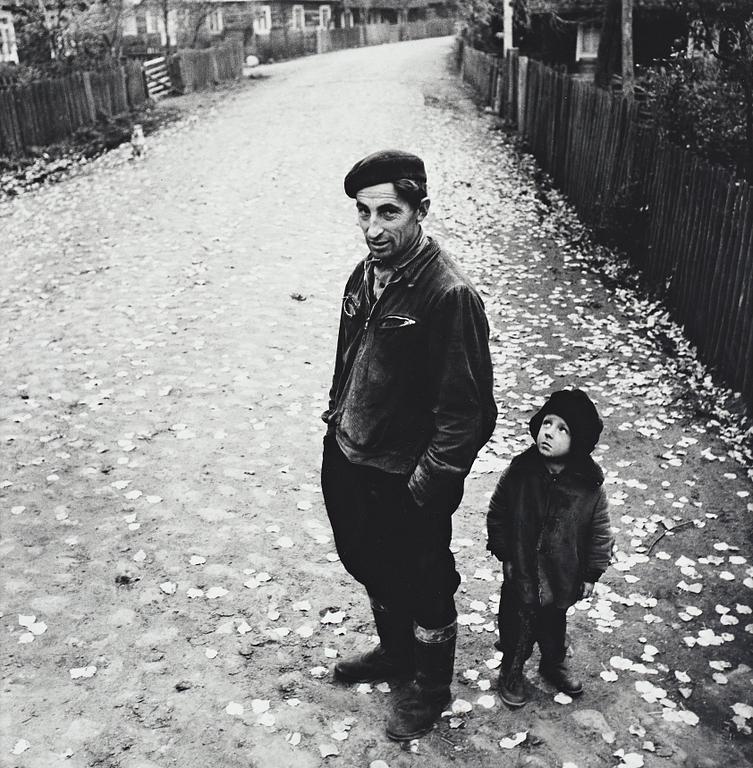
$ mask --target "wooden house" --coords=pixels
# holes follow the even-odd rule
[[[171,48],[204,47],[231,37],[240,40],[248,53],[253,53],[263,60],[300,56],[317,51],[317,29],[351,28],[363,24],[397,24],[451,15],[452,0],[169,0],[168,22],[166,28],[162,0],[132,0],[133,4],[124,16],[123,39],[125,52],[130,55],[159,54],[164,52],[169,37]]]
[[[552,64],[566,65],[570,71],[589,73],[595,68],[605,7],[605,0],[527,0],[531,28],[523,33],[519,44],[521,52]],[[679,40],[687,41],[688,30],[685,20],[671,0],[634,0],[634,58],[637,65],[647,65],[655,60],[669,56],[675,43]]]
[[[166,28],[161,0],[141,0],[125,22],[123,33],[126,50],[132,53],[164,51],[169,36],[171,47],[203,47],[217,43],[228,37],[240,38],[248,48],[254,39],[280,36],[295,38],[306,32],[313,36],[315,48],[315,29],[353,25],[353,17],[345,15],[342,0],[298,0],[291,2],[284,0],[183,0],[170,4]]]
[[[400,24],[437,18],[445,18],[454,14],[454,4],[445,0],[343,0],[344,14],[353,19],[356,24],[366,24],[383,23]]]

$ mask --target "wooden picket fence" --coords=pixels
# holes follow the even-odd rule
[[[663,139],[657,127],[641,114],[639,103],[601,89],[510,51],[504,59],[463,47],[461,73],[486,102],[521,132],[535,157],[587,222],[608,233],[619,234],[632,261],[641,268],[646,284],[659,292],[705,363],[717,370],[726,383],[753,405],[753,197],[750,184],[725,168],[716,166]]]
[[[189,49],[183,49],[178,51],[171,65],[171,73],[173,81],[182,92],[189,92],[202,89],[221,82],[239,78],[243,71],[244,55],[242,42],[235,40],[231,40],[223,44],[212,48],[195,50]]]
[[[94,72],[78,72],[66,76],[41,80],[24,85],[16,85],[0,89],[0,156],[19,156],[31,147],[48,145],[64,139],[83,126],[92,125],[102,118],[122,114],[144,103],[147,97],[141,67],[138,63],[128,61],[127,65]]]

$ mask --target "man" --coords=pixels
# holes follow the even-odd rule
[[[435,241],[425,235],[421,225],[429,210],[424,163],[418,156],[391,149],[364,157],[345,175],[345,193],[356,201],[358,220],[370,252],[349,277],[343,297],[335,368],[328,408],[322,416],[328,425],[322,464],[322,489],[340,560],[351,575],[367,588],[380,641],[376,648],[356,658],[337,663],[334,676],[344,683],[413,678],[406,695],[397,705],[387,727],[387,736],[400,742],[428,733],[450,699],[456,636],[455,592],[460,580],[450,548],[452,515],[462,499],[464,481],[478,452],[493,431],[496,419],[487,323],[482,301],[466,276]]]

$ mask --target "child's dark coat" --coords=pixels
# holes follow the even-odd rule
[[[602,486],[604,478],[602,471],[590,457],[585,457],[576,464],[570,462],[558,476],[550,473],[536,447],[532,447],[514,458],[507,470],[501,476],[491,500],[487,519],[488,535],[488,549],[499,559],[513,564],[513,584],[521,601],[529,605],[550,605],[566,609],[579,599],[581,586],[584,581],[596,582],[609,565],[612,545],[607,499]]]

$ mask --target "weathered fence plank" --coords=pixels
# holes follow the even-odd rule
[[[533,154],[588,222],[626,235],[625,246],[631,259],[641,268],[647,283],[665,297],[669,309],[698,349],[701,359],[717,370],[731,387],[740,391],[753,406],[753,195],[749,183],[735,178],[733,171],[708,164],[684,149],[662,141],[656,126],[642,121],[639,104],[573,79],[526,57],[508,56],[501,59],[466,46],[462,46],[461,70],[464,78],[499,115],[510,116],[505,105],[517,98],[517,126]],[[516,93],[499,95],[499,83],[509,84]],[[494,66],[495,79],[491,87],[485,78]]]

